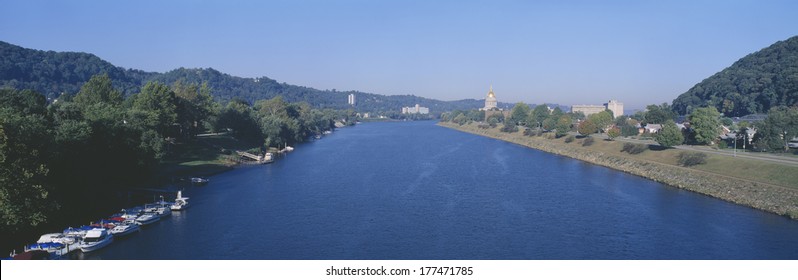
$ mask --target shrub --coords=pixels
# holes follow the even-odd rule
[[[517,132],[518,130],[517,126],[513,124],[505,124],[500,130],[503,132],[512,133]]]
[[[648,149],[648,145],[642,144],[624,143],[623,147],[621,151],[622,152],[626,152],[630,154],[638,154],[643,152]]]
[[[582,146],[589,146],[593,144],[594,142],[594,138],[592,137],[588,137],[583,140]]]
[[[574,141],[575,137],[572,135],[569,136],[564,139],[565,144],[566,143],[570,143]]]
[[[688,167],[706,163],[707,155],[703,153],[699,152],[682,152],[678,154],[678,163],[684,167]]]
[[[533,132],[531,129],[527,128],[525,130],[524,128],[523,135],[526,136],[530,136],[534,133]]]
[[[488,129],[490,126],[487,124],[482,123],[478,125],[478,128],[483,129]]]

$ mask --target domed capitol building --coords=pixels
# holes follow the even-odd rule
[[[479,110],[485,111],[498,110],[502,110],[498,108],[497,107],[497,103],[498,103],[494,93],[491,85],[490,89],[485,100],[485,107],[484,107]]]

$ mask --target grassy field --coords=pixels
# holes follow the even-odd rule
[[[235,150],[248,150],[259,147],[258,145],[241,141],[226,135],[213,135],[215,136],[200,137],[181,143],[176,143],[173,148],[169,157],[163,161],[158,173],[158,177],[162,179],[172,177],[197,176],[206,176],[228,170],[237,163],[232,159],[237,158],[235,154]]]
[[[798,190],[798,166],[752,159],[711,154],[707,154],[707,163],[691,167],[690,168],[725,176]],[[601,152],[610,155],[639,160],[644,160],[677,166],[678,155],[684,151],[673,148],[664,149],[652,144],[649,149],[639,154],[633,155],[625,152],[621,152],[624,142],[618,141],[609,141],[596,138],[593,144],[586,147],[581,146],[585,138],[577,137],[570,143],[565,142],[566,137],[557,138],[542,136],[525,136],[520,132],[509,134],[499,131],[499,127],[483,130],[485,134],[502,135],[517,143],[528,143],[534,141],[540,141],[565,146],[576,149],[582,149]],[[479,131],[475,124],[466,125],[468,130],[474,130]]]

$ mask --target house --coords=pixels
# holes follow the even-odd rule
[[[645,127],[645,132],[647,132],[650,134],[655,134],[659,132],[662,128],[662,125],[660,124],[647,124]]]

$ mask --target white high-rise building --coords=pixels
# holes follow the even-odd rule
[[[353,94],[349,94],[348,97],[348,104],[354,106],[356,101],[355,99],[355,95]]]
[[[609,102],[604,104],[605,108],[613,112],[613,117],[617,117],[623,115],[624,115],[623,107],[623,103],[621,103],[616,100],[609,100]]]

